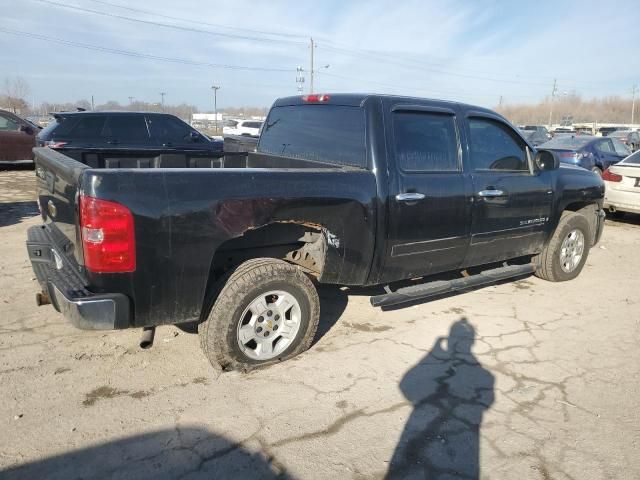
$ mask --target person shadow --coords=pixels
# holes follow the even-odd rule
[[[400,384],[401,391],[414,407],[393,454],[386,477],[388,479],[480,479],[479,455],[479,435],[484,411],[490,407],[494,400],[494,376],[481,365],[471,352],[475,339],[475,330],[465,317],[452,324],[448,337],[439,337],[431,350],[421,361],[405,374]]]

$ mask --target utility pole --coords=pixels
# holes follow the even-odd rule
[[[94,95],[92,95],[91,98],[91,110],[94,111]]]
[[[635,98],[637,91],[637,85],[634,84],[632,90],[632,108],[631,119],[631,123],[634,124],[635,110]]]
[[[218,127],[217,106],[217,91],[222,87],[215,85],[211,87],[214,92],[214,117],[216,135],[218,132]]]
[[[557,79],[554,78],[553,86],[551,96],[551,101],[549,117],[549,129],[551,129],[552,125],[552,124],[553,102],[557,91]]]
[[[129,99],[129,103],[132,104],[134,98],[133,96],[129,96],[128,99]]]
[[[499,100],[499,106],[502,106],[503,102],[503,97],[504,96],[500,95]]]
[[[314,49],[315,47],[314,42],[312,37],[310,37],[310,88],[309,93],[313,95],[314,81]]]
[[[161,100],[161,106],[163,113],[164,111],[164,98],[166,94],[165,92],[160,92]]]

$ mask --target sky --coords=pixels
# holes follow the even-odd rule
[[[213,111],[213,85],[218,85],[218,107],[268,106],[278,97],[297,94],[296,67],[303,67],[305,94],[310,89],[310,37],[314,38],[314,90],[319,93],[342,92],[390,93],[453,100],[490,107],[503,103],[535,103],[550,95],[556,78],[558,95],[576,93],[586,98],[614,95],[630,97],[632,86],[640,83],[640,30],[637,26],[637,1],[548,1],[452,0],[340,1],[275,0],[263,1],[233,0],[190,1],[161,0],[130,2],[117,0],[0,0],[0,78],[21,76],[30,84],[30,102],[63,102],[94,98],[97,103],[115,100],[126,105],[128,98],[157,103],[164,91],[166,104],[191,103],[203,111]]]

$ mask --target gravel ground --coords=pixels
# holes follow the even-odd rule
[[[24,245],[27,227],[37,224],[32,170],[0,170],[0,478],[136,478],[231,478],[362,479],[385,478],[598,479],[640,479],[640,378],[638,276],[640,269],[640,220],[636,217],[608,223],[601,244],[592,251],[582,276],[571,282],[556,285],[532,277],[385,313],[368,305],[369,290],[322,289],[322,323],[315,346],[296,359],[249,374],[217,372],[200,353],[197,336],[171,327],[158,328],[155,347],[142,351],[137,346],[139,331],[87,332],[74,329],[50,307],[35,307],[36,286]]]

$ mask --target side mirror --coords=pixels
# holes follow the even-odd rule
[[[21,125],[19,130],[28,134],[31,135],[35,132],[34,131],[30,126],[26,125],[22,124],[24,125]]]
[[[553,152],[546,150],[541,150],[536,153],[535,159],[535,163],[538,169],[542,171],[548,171],[558,169],[560,165],[560,161],[558,156]]]
[[[192,131],[191,131],[189,135],[190,140],[194,142],[200,141],[201,137],[201,136],[198,132]]]

